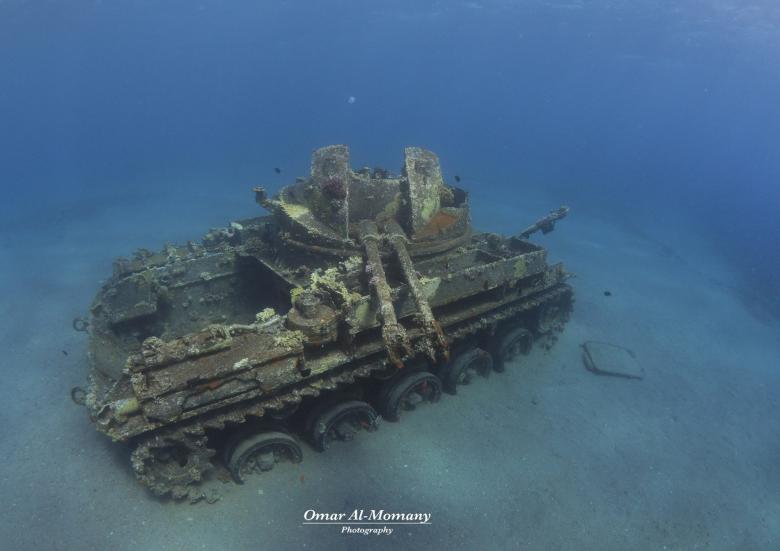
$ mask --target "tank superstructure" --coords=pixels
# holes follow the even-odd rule
[[[303,449],[296,434],[320,451],[336,440],[350,440],[358,430],[375,430],[381,417],[392,421],[419,404],[437,401],[443,391],[453,393],[473,376],[503,369],[508,359],[541,341],[548,346],[568,318],[573,298],[563,266],[547,264],[545,250],[526,239],[537,230],[547,233],[568,210],[563,206],[514,237],[475,233],[471,226],[466,191],[444,183],[437,156],[423,148],[407,147],[400,176],[381,169],[350,169],[348,147],[338,144],[314,151],[311,173],[270,198],[262,188],[255,188],[256,199],[271,215],[231,223],[229,227],[210,231],[200,243],[166,247],[162,252],[138,251],[133,258],[116,260],[113,275],[96,296],[88,320],[90,373],[84,401],[99,431],[133,446],[132,465],[139,479],[160,495],[201,498],[197,484],[213,466],[225,467],[239,483],[250,472],[267,470],[281,460],[301,461]]]

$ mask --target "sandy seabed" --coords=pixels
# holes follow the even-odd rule
[[[223,496],[219,503],[190,505],[157,500],[136,482],[128,461],[129,450],[96,433],[83,410],[70,402],[69,389],[85,382],[86,339],[71,329],[71,319],[84,313],[113,258],[140,246],[160,248],[165,236],[175,242],[198,237],[210,227],[226,223],[237,205],[190,196],[171,218],[174,198],[149,197],[87,208],[71,206],[3,225],[0,235],[3,383],[0,387],[0,444],[3,459],[0,510],[0,547],[7,549],[348,549],[352,548],[503,549],[780,549],[780,325],[771,319],[754,315],[734,294],[736,276],[720,260],[703,237],[667,225],[664,236],[646,234],[601,214],[574,211],[552,234],[535,238],[575,274],[576,305],[569,325],[552,351],[533,350],[502,374],[495,374],[381,429],[319,454],[306,447],[301,465],[284,465],[241,486],[213,482]],[[430,525],[390,525],[392,533],[342,533],[342,525],[303,525],[305,512],[309,509],[329,513],[377,510],[399,513],[430,513]],[[593,375],[582,367],[580,344],[588,340],[608,341],[632,349],[647,376],[641,381]],[[472,207],[480,227],[509,233],[556,205],[528,202],[517,209],[484,201]],[[254,213],[242,202],[240,215]]]

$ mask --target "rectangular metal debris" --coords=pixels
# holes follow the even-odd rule
[[[645,374],[643,368],[637,361],[634,353],[629,349],[609,343],[594,341],[588,341],[582,344],[583,352],[583,362],[588,370],[597,374],[636,379],[643,379]]]

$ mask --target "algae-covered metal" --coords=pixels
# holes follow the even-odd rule
[[[320,451],[336,440],[350,440],[358,430],[375,430],[380,415],[391,420],[422,403],[436,401],[443,390],[453,392],[473,375],[502,369],[509,358],[540,340],[549,343],[567,320],[573,298],[563,266],[547,264],[546,250],[526,240],[536,229],[547,233],[568,210],[559,208],[514,238],[473,232],[466,191],[444,183],[437,156],[421,148],[407,148],[400,176],[381,169],[350,169],[348,147],[336,144],[313,152],[311,176],[284,188],[273,197],[255,187],[256,199],[271,215],[231,223],[227,228],[211,230],[200,242],[168,247],[157,253],[143,250],[115,262],[113,275],[97,294],[88,323],[90,368],[85,404],[99,431],[133,446],[132,464],[137,476],[157,494],[199,499],[198,482],[214,467],[227,469],[239,483],[250,472],[269,470],[277,461],[303,459],[299,435]]]

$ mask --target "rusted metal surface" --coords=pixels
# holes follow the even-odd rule
[[[408,232],[413,235],[427,226],[433,217],[440,213],[441,203],[441,194],[444,186],[438,158],[432,152],[416,147],[406,147],[405,154],[404,173],[406,177],[402,186],[406,216],[401,219]]]
[[[398,368],[403,367],[402,358],[410,353],[411,347],[404,327],[399,324],[396,317],[390,288],[388,284],[379,251],[379,243],[381,239],[376,223],[364,219],[360,222],[359,237],[364,246],[366,257],[366,274],[369,280],[369,284],[378,303],[378,312],[382,327],[382,336],[389,359]]]
[[[233,222],[228,227],[211,229],[199,243],[165,247],[161,252],[140,251],[115,263],[113,276],[99,292],[83,325],[89,334],[90,374],[84,402],[98,429],[115,440],[130,442],[135,448],[132,460],[137,476],[157,494],[201,498],[194,486],[209,470],[214,453],[205,430],[229,431],[251,419],[259,420],[301,404],[316,404],[321,395],[345,386],[351,388],[405,365],[410,369],[447,358],[452,345],[469,339],[487,339],[503,324],[526,323],[529,333],[552,334],[564,327],[573,299],[563,265],[548,265],[545,249],[524,239],[535,231],[548,232],[565,211],[555,211],[513,238],[472,232],[466,193],[443,182],[437,156],[419,148],[407,148],[400,176],[380,168],[351,170],[347,146],[321,148],[313,154],[311,173],[270,198],[262,188],[254,188],[256,198],[272,215]],[[175,454],[179,468],[165,460]]]
[[[446,361],[449,357],[449,345],[440,323],[435,319],[429,303],[421,286],[415,269],[406,247],[407,238],[403,230],[395,220],[389,220],[385,226],[385,235],[395,253],[406,283],[416,305],[420,323],[426,336],[426,354],[433,362],[437,362],[441,357]]]

